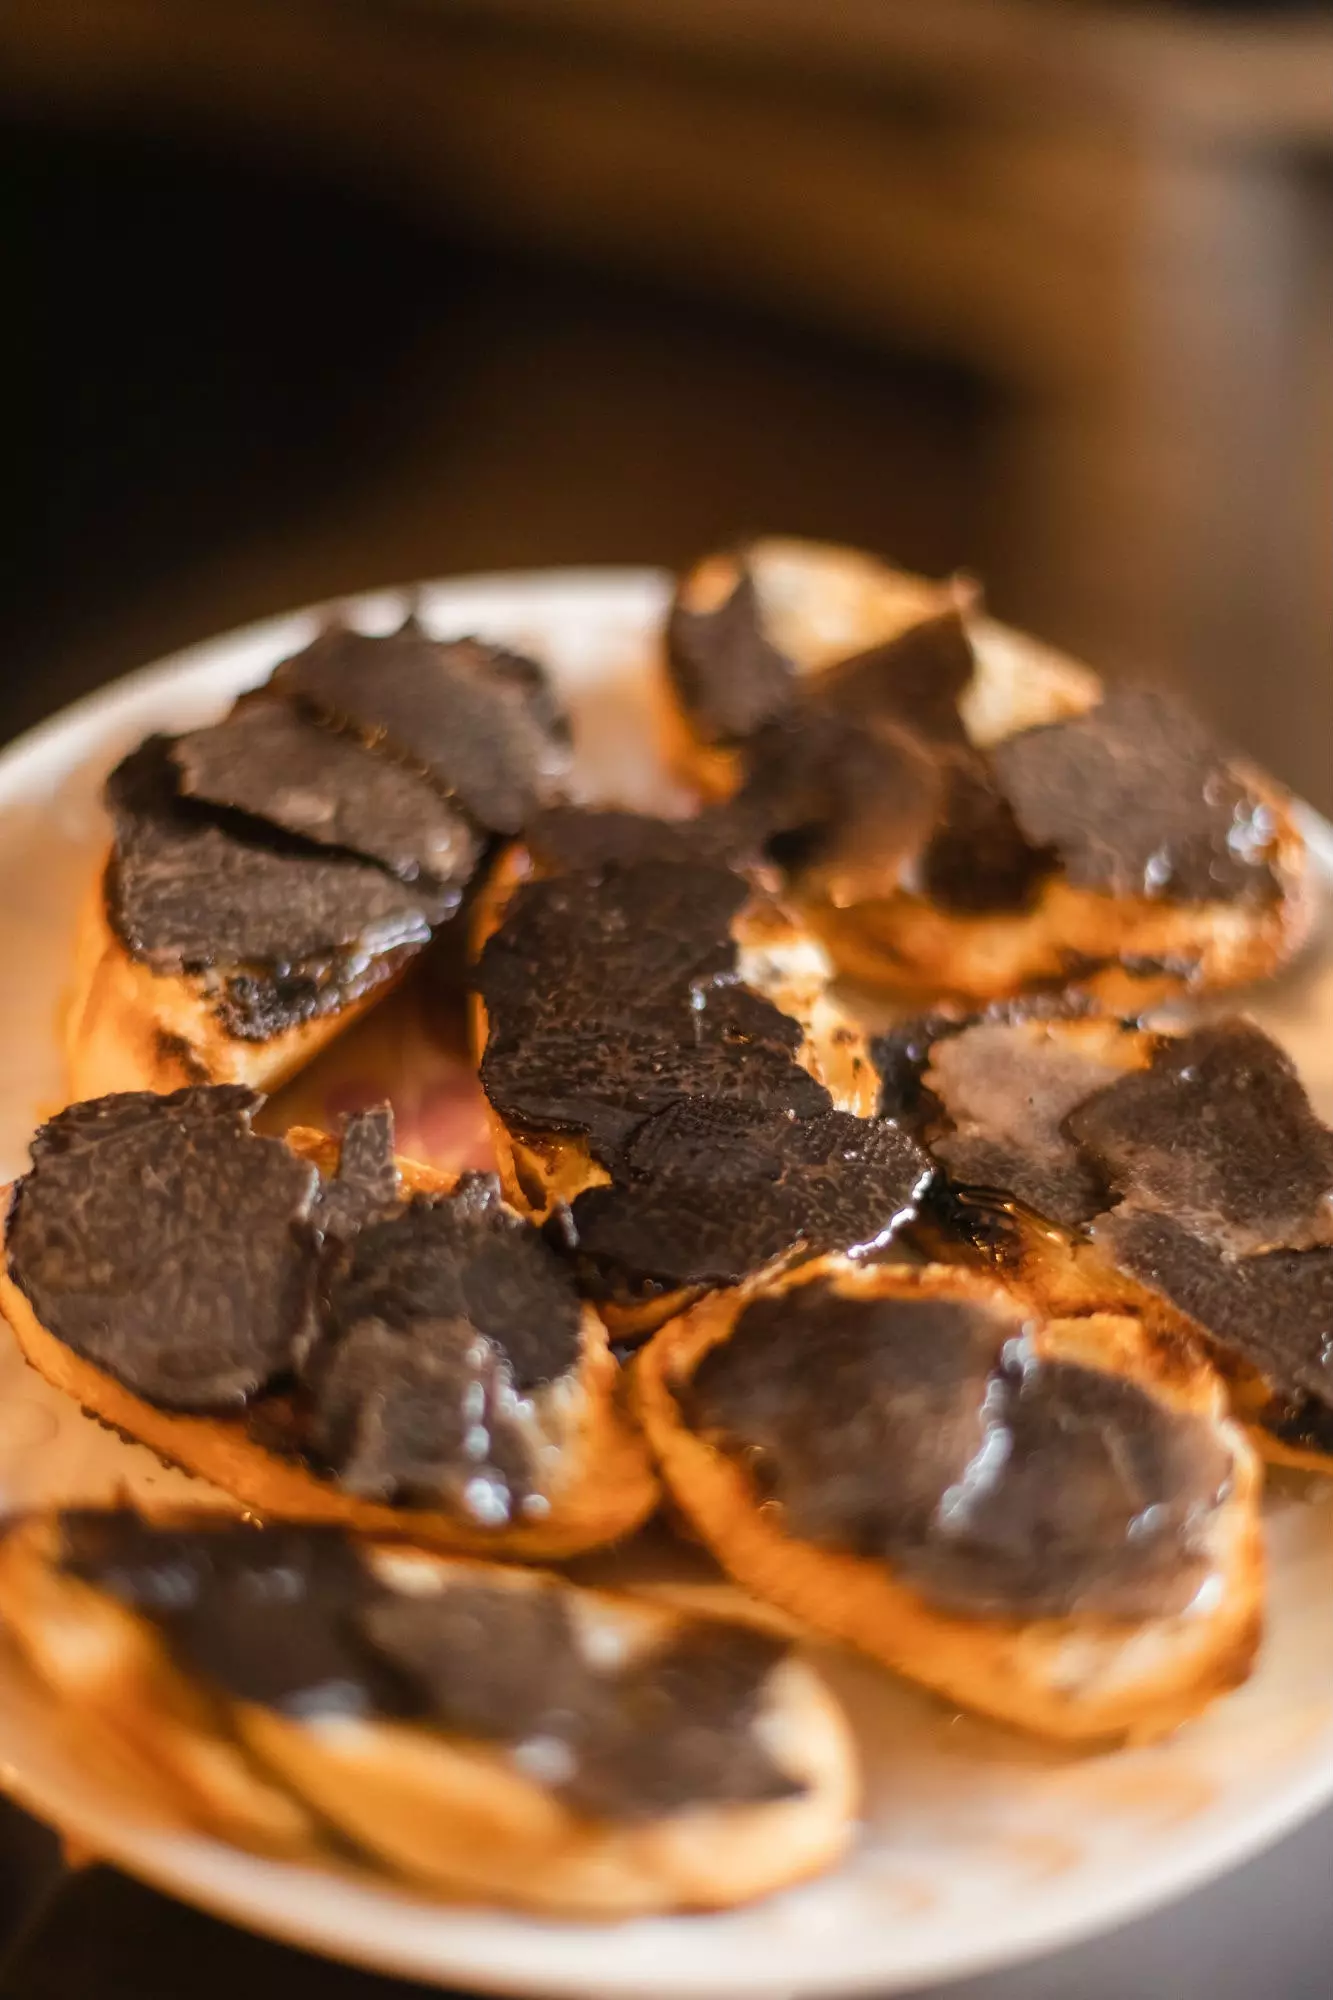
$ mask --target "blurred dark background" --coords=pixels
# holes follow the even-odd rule
[[[1326,8],[1156,7],[1035,0],[567,0],[557,13],[537,0],[143,0],[9,0],[0,11],[0,173],[11,328],[9,579],[0,601],[0,731],[8,735],[85,688],[171,647],[295,602],[422,574],[554,562],[677,562],[736,530],[770,527],[861,542],[929,570],[963,562],[986,577],[995,609],[1112,669],[1177,680],[1254,752],[1333,807],[1333,19]]]

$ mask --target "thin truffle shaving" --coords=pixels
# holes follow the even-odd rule
[[[1271,810],[1241,778],[1222,747],[1195,717],[1166,692],[1138,687],[1112,687],[1097,707],[1076,718],[1022,732],[995,746],[992,755],[1000,785],[1024,834],[1035,846],[1054,848],[1069,880],[1080,887],[1122,895],[1190,901],[1271,900],[1279,891],[1272,865],[1277,831]]]
[[[374,638],[347,628],[332,628],[276,669],[271,684],[279,693],[302,703],[325,720],[352,731],[387,754],[429,775],[446,797],[457,800],[478,825],[500,833],[517,834],[529,814],[555,797],[569,766],[569,731],[542,671],[533,661],[474,639],[436,642],[410,620],[397,634]]]
[[[742,566],[734,589],[719,607],[698,613],[679,602],[672,607],[667,630],[668,669],[682,706],[710,740],[726,742],[743,739],[784,713],[796,698],[796,677],[793,663],[763,633],[758,596],[751,573]]]
[[[136,1092],[74,1105],[40,1128],[32,1142],[32,1169],[16,1184],[7,1232],[8,1270],[45,1328],[133,1391],[165,1409],[238,1411],[296,1363],[313,1329],[315,1254],[309,1220],[318,1182],[317,1172],[278,1141],[253,1134],[249,1120],[263,1099],[242,1087],[184,1089],[166,1097]]]
[[[113,1097],[73,1106],[36,1135],[31,1172],[16,1186],[8,1232],[9,1271],[46,1330],[158,1408],[244,1418],[249,1436],[332,1477],[345,1492],[391,1505],[442,1506],[487,1529],[546,1514],[579,1422],[582,1309],[568,1262],[502,1202],[495,1176],[463,1175],[451,1195],[405,1198],[399,1188],[387,1105],[347,1121],[337,1172],[328,1182],[282,1143],[250,1130],[258,1094],[225,1086]]]
[[[913,1105],[932,1154],[961,1186],[1016,1199],[1048,1220],[1087,1232],[1114,1265],[1188,1314],[1232,1365],[1246,1365],[1268,1384],[1281,1423],[1328,1432],[1327,1419],[1298,1408],[1313,1401],[1333,1410],[1333,1134],[1316,1118],[1290,1059],[1255,1025],[1239,1017],[1215,1021],[1181,1035],[1158,1035],[1092,1019],[948,1024],[921,1068],[919,1047],[933,1032],[929,1022],[917,1032],[890,1083],[895,1100]]]
[[[912,1140],[889,1121],[858,1118],[829,1108],[803,1118],[699,1097],[681,1101],[639,1126],[625,1154],[623,1173],[610,1185],[587,1189],[573,1202],[572,1223],[585,1285],[596,1296],[617,1298],[629,1291],[732,1284],[792,1251],[864,1250],[882,1246],[911,1212],[930,1175],[930,1162]]]
[[[308,843],[240,815],[218,816],[177,794],[168,738],[151,737],[113,771],[106,789],[117,837],[106,881],[107,916],[126,949],[160,975],[207,974],[216,1006],[228,1031],[244,1039],[264,1039],[285,1027],[346,1004],[390,972],[403,956],[427,942],[433,926],[456,908],[459,892],[403,883],[374,863]]]
[[[393,1588],[337,1530],[309,1526],[152,1528],[126,1512],[62,1516],[62,1569],[151,1621],[178,1662],[224,1695],[308,1722],[330,1717],[414,1722],[507,1755],[514,1768],[589,1820],[640,1822],[700,1805],[751,1804],[791,1797],[803,1788],[772,1757],[757,1726],[786,1647],[751,1630],[692,1621],[656,1640],[600,1657],[578,1614],[581,1594],[552,1580],[511,1588],[462,1575],[424,1593]]]
[[[1074,1141],[1098,1164],[1127,1208],[1164,1213],[1193,1236],[1232,1257],[1333,1245],[1333,1134],[1315,1117],[1291,1059],[1260,1029],[1243,1020],[1231,1018],[1161,1042],[1148,1068],[1130,1073],[1070,1111],[1069,1129]]]
[[[1022,1319],[974,1303],[921,1297],[852,1299],[816,1282],[748,1305],[727,1340],[706,1354],[685,1393],[688,1421],[744,1461],[762,1494],[780,1505],[793,1535],[889,1564],[934,1603],[978,1617],[1062,1617],[1078,1612],[1128,1619],[1168,1616],[1185,1608],[1209,1571],[1203,1531],[1223,1496],[1229,1472],[1227,1456],[1202,1421],[1171,1412],[1128,1380],[1036,1357],[1024,1341]]]
[[[647,1300],[683,1285],[731,1282],[796,1247],[851,1249],[884,1242],[911,1207],[930,1169],[919,1149],[893,1126],[835,1111],[830,1093],[800,1063],[801,1025],[737,979],[738,951],[731,927],[751,893],[745,880],[718,863],[654,858],[577,870],[521,885],[483,950],[475,977],[488,1011],[482,1084],[504,1123],[523,1133],[580,1132],[613,1181],[579,1194],[565,1222],[588,1287],[603,1301]]]
[[[407,883],[423,878],[435,885],[466,885],[480,856],[481,841],[470,823],[442,797],[434,785],[410,768],[371,749],[354,736],[317,725],[286,702],[263,696],[241,703],[220,722],[177,738],[170,749],[183,792],[217,807],[235,809],[327,847],[343,849],[377,863]]]

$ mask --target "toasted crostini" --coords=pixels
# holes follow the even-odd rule
[[[154,1523],[126,1513],[83,1513],[23,1519],[0,1538],[0,1620],[40,1680],[62,1700],[67,1729],[112,1750],[147,1797],[186,1824],[262,1852],[312,1860],[330,1852],[330,1834],[414,1885],[558,1915],[605,1917],[736,1904],[817,1872],[837,1858],[849,1839],[859,1792],[854,1752],[840,1711],[816,1674],[779,1641],[744,1627],[570,1584],[550,1575],[361,1541],[339,1529],[298,1522],[262,1528],[192,1515]]]
[[[1258,1464],[1213,1372],[1187,1341],[1161,1341],[1130,1311],[1060,1319],[976,1271],[830,1260],[705,1300],[668,1326],[634,1363],[635,1399],[673,1502],[730,1573],[755,1594],[958,1704],[1042,1735],[1077,1743],[1150,1738],[1168,1731],[1246,1677],[1260,1633],[1262,1589]]]
[[[568,1266],[502,1199],[494,1175],[447,1176],[394,1158],[388,1109],[353,1118],[340,1141],[298,1128],[283,1141],[252,1132],[253,1092],[225,1086],[105,1098],[69,1108],[36,1134],[32,1167],[10,1195],[0,1304],[29,1362],[89,1411],[267,1517],[333,1521],[487,1555],[561,1558],[629,1534],[656,1506],[657,1485],[641,1440],[621,1409],[621,1375],[601,1319],[578,1298]]]

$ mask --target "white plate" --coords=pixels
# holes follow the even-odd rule
[[[567,1995],[880,1993],[1013,1961],[1109,1926],[1200,1883],[1275,1839],[1333,1794],[1333,1485],[1287,1480],[1270,1498],[1271,1622],[1259,1669],[1248,1686],[1168,1744],[1076,1759],[956,1715],[854,1660],[824,1660],[857,1725],[870,1780],[863,1833],[847,1863],[824,1880],[733,1914],[597,1925],[558,1924],[439,1904],[350,1871],[268,1863],[145,1816],[143,1807],[65,1741],[59,1712],[0,1651],[0,1777],[16,1796],[96,1853],[210,1910],[318,1950],[441,1984]],[[0,1044],[0,1176],[21,1171],[32,1124],[60,1098],[55,1024],[78,901],[105,835],[97,788],[110,762],[151,727],[181,728],[211,717],[313,631],[310,613],[256,627],[119,682],[30,734],[0,758]],[[666,586],[652,573],[606,572],[487,579],[427,588],[419,606],[441,635],[474,631],[530,646],[551,661],[568,690],[588,787],[633,803],[671,805],[674,793],[655,762],[643,666]],[[30,1373],[0,1328],[0,1504],[205,1489],[103,1431]],[[427,1126],[421,1077],[429,1071],[436,1107],[447,1099],[451,1056],[402,1017],[347,1046],[301,1089],[319,1107],[388,1074],[405,1120]],[[1296,1053],[1326,1111],[1333,1106],[1333,959],[1326,948],[1264,997],[1256,1010]],[[365,629],[383,629],[401,614],[404,598],[385,594],[347,607]],[[441,1147],[476,1143],[451,1125]]]

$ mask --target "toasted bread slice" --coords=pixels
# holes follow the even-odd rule
[[[1333,1472],[1333,1449],[1294,1441],[1276,1429],[1287,1409],[1275,1384],[1233,1350],[1211,1337],[1209,1327],[1118,1268],[1097,1244],[1039,1218],[1017,1202],[1000,1211],[991,1201],[962,1200],[950,1211],[938,1210],[915,1233],[923,1246],[942,1259],[966,1258],[1032,1299],[1046,1313],[1069,1316],[1131,1314],[1143,1324],[1152,1340],[1165,1343],[1191,1342],[1208,1355],[1226,1389],[1233,1418],[1246,1428],[1252,1444],[1265,1462],[1327,1476]]]
[[[864,1118],[874,1114],[880,1081],[864,1036],[831,993],[832,968],[821,946],[786,908],[758,891],[733,924],[741,981],[799,1023],[803,1035],[795,1058],[830,1093],[836,1108]],[[589,1188],[606,1184],[611,1177],[580,1134],[524,1131],[508,1126],[492,1108],[490,1113],[496,1154],[507,1197],[521,1212],[539,1221]],[[542,872],[524,843],[514,843],[502,853],[474,904],[472,946],[474,960],[503,921],[505,910],[516,889]],[[679,1312],[696,1293],[675,1292],[630,1306],[607,1301],[600,1310],[617,1339],[637,1339]],[[474,991],[471,1004],[475,1061],[482,1063],[490,1029],[484,999]]]
[[[203,974],[159,974],[130,954],[107,920],[104,864],[83,905],[76,939],[73,978],[63,1017],[68,1099],[73,1102],[122,1091],[149,1090],[165,1093],[191,1083],[240,1083],[270,1094],[401,982],[415,954],[386,954],[362,992],[343,1006],[258,1040],[232,1034],[220,1016]]]
[[[6,1265],[0,1272],[0,1307],[30,1365],[89,1412],[177,1465],[208,1480],[262,1518],[337,1522],[366,1533],[409,1535],[427,1545],[485,1555],[533,1559],[562,1558],[619,1540],[639,1526],[655,1509],[658,1488],[641,1439],[622,1410],[622,1378],[603,1323],[590,1306],[581,1310],[580,1356],[569,1405],[561,1411],[561,1465],[545,1516],[484,1529],[444,1510],[375,1502],[353,1495],[294,1458],[272,1451],[250,1434],[244,1418],[193,1415],[157,1406],[134,1393],[43,1327]],[[291,1150],[329,1174],[337,1163],[338,1141],[308,1128],[293,1128],[286,1136]],[[448,1195],[457,1178],[400,1158],[396,1164],[404,1194]]]
[[[812,873],[805,885],[798,870],[792,888],[812,929],[821,937],[841,971],[872,988],[988,999],[1073,980],[1118,1005],[1128,966],[1143,1005],[1168,992],[1245,984],[1267,976],[1300,949],[1314,920],[1315,892],[1304,843],[1285,792],[1261,774],[1239,764],[1235,767],[1269,819],[1267,855],[1278,889],[1269,901],[1187,900],[1103,892],[1048,873],[1025,908],[970,912],[946,909],[923,893],[901,853],[885,854],[882,889],[834,898]],[[749,575],[767,638],[816,692],[821,675],[844,660],[901,637],[913,626],[951,612],[962,617],[976,669],[957,706],[966,740],[983,753],[1023,732],[1086,715],[1104,694],[1098,677],[1075,661],[987,617],[967,581],[930,583],[849,548],[764,537],[737,554],[708,556],[682,578],[676,605],[687,613],[715,612]],[[730,798],[747,771],[745,741],[711,741],[684,706],[664,652],[659,680],[662,736],[673,766],[711,800]]]
[[[632,1366],[636,1404],[674,1502],[725,1567],[746,1587],[822,1632],[846,1642],[949,1700],[1037,1734],[1073,1743],[1150,1739],[1167,1732],[1246,1677],[1259,1636],[1262,1589],[1258,1464],[1240,1428],[1228,1420],[1221,1383],[1188,1342],[1158,1341],[1134,1314],[1110,1310],[1080,1319],[1046,1316],[980,1274],[937,1266],[869,1265],[829,1258],[762,1285],[708,1298],[661,1332]],[[972,1615],[911,1580],[890,1555],[851,1553],[831,1534],[803,1540],[771,1497],[783,1474],[762,1486],[742,1450],[725,1448],[688,1415],[693,1382],[705,1357],[730,1341],[746,1308],[813,1285],[843,1302],[954,1302],[1011,1320],[1025,1367],[1057,1363],[1131,1384],[1161,1412],[1195,1420],[1199,1435],[1226,1468],[1224,1490],[1197,1536],[1204,1574],[1185,1607],[1129,1620],[1076,1607],[1059,1616]],[[996,1463],[973,1460],[962,1482],[983,1509]],[[831,1369],[835,1363],[812,1340],[811,1369]]]
[[[461,1590],[522,1633],[525,1611],[536,1612],[528,1637],[554,1624],[556,1642],[539,1656],[491,1662],[490,1672],[520,1678],[592,1666],[613,1702],[617,1672],[641,1670],[651,1684],[653,1657],[695,1639],[724,1653],[733,1629],[632,1598],[579,1588],[538,1572],[437,1558],[410,1547],[357,1544],[353,1553],[376,1595],[360,1644],[402,1617],[436,1658],[425,1662],[427,1703],[420,1724],[368,1706],[324,1707],[301,1686],[294,1700],[248,1698],[238,1685],[236,1654],[210,1677],[205,1654],[172,1640],[170,1622],[141,1612],[69,1560],[61,1516],[23,1520],[0,1541],[0,1617],[39,1679],[60,1699],[67,1726],[116,1750],[141,1793],[188,1824],[250,1849],[312,1861],[330,1853],[329,1829],[396,1876],[429,1889],[562,1915],[601,1917],[736,1904],[817,1872],[837,1859],[848,1841],[859,1792],[854,1751],[841,1713],[815,1672],[779,1647],[740,1633],[733,1667],[753,1684],[755,1710],[740,1709],[734,1727],[752,1735],[760,1782],[728,1788],[712,1779],[658,1804],[652,1737],[662,1729],[662,1701],[709,1700],[707,1661],[699,1675],[677,1651],[673,1679],[611,1748],[612,1758],[647,1760],[643,1797],[596,1812],[570,1783],[578,1757],[555,1737],[507,1740],[506,1719],[481,1734],[449,1702],[449,1592]],[[436,1720],[429,1708],[430,1671],[443,1666],[446,1692]],[[290,1667],[279,1657],[266,1661],[264,1634],[241,1637],[281,1677]],[[597,1682],[593,1682],[592,1751],[597,1754]],[[262,1563],[266,1536],[245,1536]],[[208,1530],[197,1514],[170,1526]]]
[[[939,1196],[916,1225],[916,1238],[934,1256],[988,1265],[1054,1316],[1131,1311],[1162,1341],[1192,1340],[1208,1354],[1264,1458],[1325,1473],[1333,1468],[1333,1382],[1326,1380],[1328,1300],[1333,1297],[1333,1136],[1315,1119],[1290,1059],[1243,1016],[1168,1033],[1096,1016],[962,1023],[929,1044],[919,1081],[927,1094],[921,1139],[953,1183],[953,1197]],[[1118,1086],[1152,1105],[1139,1128],[1111,1134],[1111,1154],[1099,1160],[1095,1138]]]

